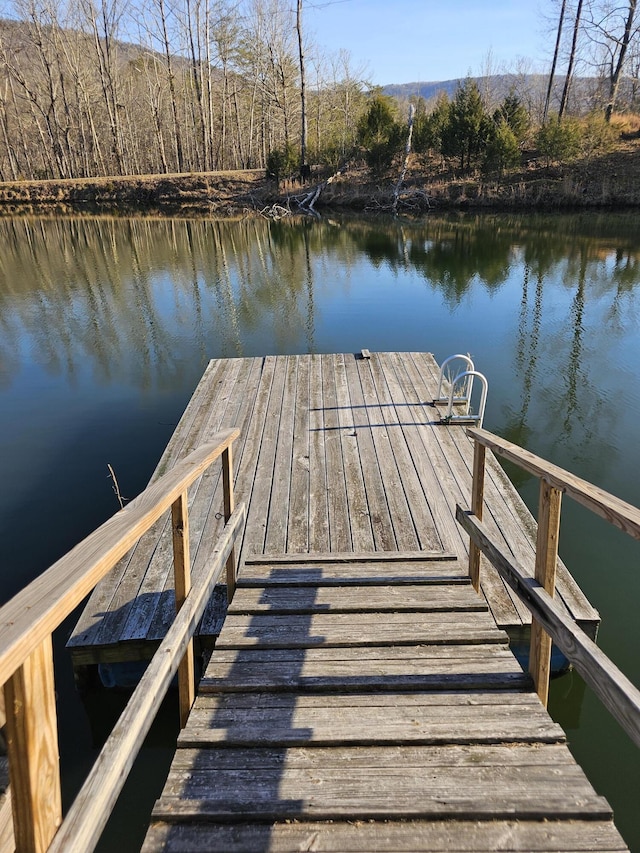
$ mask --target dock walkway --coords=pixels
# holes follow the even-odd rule
[[[457,560],[376,555],[371,560],[337,561],[326,555],[294,560],[283,555],[280,559],[249,558],[241,571],[238,587],[177,750],[166,786],[154,809],[143,853],[298,851],[566,851],[626,851],[605,800],[597,796],[567,748],[563,731],[549,718],[481,597],[475,593]]]
[[[155,479],[220,429],[238,427],[241,435],[234,447],[235,497],[248,505],[247,523],[240,552],[240,563],[256,555],[291,554],[375,555],[395,553],[423,557],[427,553],[452,556],[465,564],[469,540],[455,520],[455,503],[470,503],[473,448],[463,426],[441,426],[441,410],[434,406],[439,372],[433,355],[426,353],[372,353],[370,358],[340,354],[211,360],[154,474]],[[149,659],[170,625],[174,611],[171,533],[169,521],[158,523],[95,590],[69,642],[75,667]],[[510,554],[533,573],[535,522],[497,462],[489,454],[485,522]],[[190,493],[191,547],[196,575],[221,531],[221,475],[212,469]],[[496,622],[517,643],[526,642],[531,616],[490,565],[482,562],[482,588]],[[598,616],[563,565],[559,567],[557,597],[589,634],[596,636]],[[201,647],[211,648],[220,629],[220,602],[214,599],[199,628]]]

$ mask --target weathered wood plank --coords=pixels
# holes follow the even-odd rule
[[[290,460],[291,472],[291,486],[286,551],[297,553],[309,551],[309,513],[310,491],[309,450],[309,382],[310,356],[297,356],[298,370],[298,385],[296,389],[295,409],[293,429],[294,433],[292,455]]]
[[[459,819],[525,819],[582,818],[605,819],[611,817],[611,810],[605,800],[594,793],[580,768],[574,763],[527,764],[505,765],[470,761],[463,766],[418,764],[410,766],[402,762],[394,768],[378,763],[369,747],[363,765],[351,763],[347,774],[343,766],[326,761],[315,761],[307,768],[284,767],[278,772],[264,771],[252,764],[244,768],[205,770],[198,765],[188,771],[171,773],[161,797],[153,811],[154,819],[193,816],[198,818],[236,819],[248,811],[258,819],[328,819],[375,820],[455,817]]]
[[[395,459],[399,475],[400,488],[404,489],[409,513],[421,548],[434,549],[443,544],[437,530],[431,505],[427,497],[417,469],[418,460],[414,457],[413,450],[407,439],[407,430],[404,426],[407,415],[402,396],[397,385],[393,361],[389,354],[378,354],[369,361],[371,378],[380,404],[379,412],[388,434],[390,446]]]
[[[215,646],[219,649],[259,646],[287,648],[304,648],[308,646],[327,645],[345,646],[394,645],[413,643],[428,643],[435,644],[504,642],[504,636],[484,613],[460,612],[453,621],[448,614],[435,612],[422,617],[401,613],[387,613],[382,621],[373,614],[311,614],[306,616],[267,614],[248,616],[229,614]]]
[[[516,691],[438,692],[415,690],[410,692],[338,693],[334,694],[318,693],[299,693],[294,697],[295,709],[331,708],[352,709],[355,714],[359,714],[361,708],[366,707],[383,709],[408,708],[413,707],[422,709],[428,715],[431,708],[446,709],[463,707],[471,713],[473,708],[483,706],[494,708],[519,708],[524,717],[531,711],[537,715],[542,707],[536,694],[530,690]],[[286,694],[267,692],[257,692],[249,694],[229,693],[202,693],[197,697],[194,710],[205,711],[266,710],[292,707],[292,697]],[[406,658],[410,655],[405,647],[394,651],[404,651]],[[436,713],[445,713],[443,709]]]
[[[347,485],[345,477],[346,469],[342,451],[342,443],[336,384],[335,356],[325,355],[322,359],[324,442],[326,461],[327,496],[329,527],[329,544],[325,550],[344,552],[352,549],[351,528],[347,495]],[[349,484],[349,490],[359,486],[359,482]]]
[[[274,371],[270,386],[270,391],[264,418],[264,429],[262,433],[250,502],[248,506],[247,525],[243,547],[243,552],[254,554],[263,552],[267,525],[269,503],[277,448],[277,429],[283,404],[287,362],[286,358],[273,358]]]
[[[131,550],[109,573],[93,591],[68,642],[69,648],[86,645],[98,645],[105,642],[103,632],[110,638],[119,638],[119,628],[126,620],[125,608],[129,607],[141,579],[141,568],[143,556],[148,560],[150,543],[159,538],[165,526],[165,521],[158,521],[144,539],[137,543]],[[226,372],[232,377],[239,366],[239,359],[225,369],[222,363],[209,363],[170,440],[152,477],[150,483],[171,468],[185,453],[185,443],[191,440],[191,447],[203,433],[205,421],[210,417],[209,397],[223,380]],[[133,578],[134,587],[128,590],[130,574]]]
[[[278,707],[240,707],[228,704],[204,709],[200,703],[193,709],[188,726],[179,736],[179,746],[195,748],[218,744],[254,746],[367,746],[379,744],[466,744],[533,743],[558,742],[564,740],[562,729],[552,722],[542,707],[515,705],[444,705],[404,703],[401,696],[394,694],[396,705],[391,710],[388,704],[355,705],[328,697],[325,706],[299,704],[297,696],[291,696],[288,706],[282,702]]]
[[[272,439],[276,446],[274,464],[274,474],[271,478],[271,491],[268,504],[269,509],[267,519],[264,548],[270,551],[283,552],[287,550],[287,530],[289,515],[294,434],[295,400],[299,360],[287,357],[286,361],[283,399],[278,417],[267,418],[268,427],[274,434]]]
[[[337,410],[340,429],[340,435],[345,475],[352,545],[354,551],[371,551],[375,549],[373,531],[368,504],[363,470],[358,445],[357,433],[354,420],[354,412],[350,395],[347,374],[347,363],[351,357],[343,355],[334,355],[334,364],[336,384]]]
[[[324,387],[324,365],[327,359],[317,355],[312,355],[310,363],[309,384],[309,414],[308,418],[309,432],[309,455],[308,459],[309,469],[309,520],[308,549],[312,552],[327,552],[330,546],[330,531],[329,522],[327,468],[325,447],[326,439],[326,430],[324,424],[324,408],[323,403]]]
[[[484,768],[502,767],[510,772],[534,766],[541,773],[557,765],[564,771],[570,769],[586,784],[586,779],[565,743],[538,744],[516,743],[507,748],[502,744],[479,744],[423,745],[397,743],[393,745],[375,745],[368,747],[333,746],[293,747],[284,750],[277,747],[227,747],[213,746],[209,749],[182,747],[176,751],[173,768],[181,774],[200,769],[207,774],[219,771],[231,771],[252,768],[264,773],[275,772],[310,772],[327,767],[332,774],[347,766],[365,772],[375,767],[383,774],[389,771],[402,772],[404,767],[409,777],[414,769],[426,775],[431,771],[446,772],[446,767],[461,773],[470,766]]]
[[[312,648],[303,651],[270,649],[266,650],[253,649],[216,653],[200,683],[200,694],[218,691],[294,691],[307,690],[345,692],[449,690],[490,690],[531,689],[530,675],[524,673],[506,646],[433,646],[430,653],[417,646],[368,648],[365,657],[359,648],[330,649]]]
[[[514,853],[621,853],[627,849],[611,822],[595,821],[507,821],[470,822],[463,821],[346,822],[263,823],[223,824],[212,823],[191,825],[155,823],[151,825],[141,853],[200,853],[204,850],[213,853],[296,853],[313,850],[320,853],[415,853],[428,850],[432,853],[494,853],[499,850]]]
[[[234,599],[228,609],[228,613],[239,614],[251,614],[268,611],[273,613],[334,612],[361,612],[365,611],[388,612],[410,611],[414,612],[447,611],[487,611],[486,602],[467,586],[449,585],[383,585],[371,587],[364,596],[356,586],[324,587],[274,586],[262,589],[256,588],[242,588],[238,590]]]

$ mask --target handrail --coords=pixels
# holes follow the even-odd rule
[[[471,537],[469,553],[469,574],[475,588],[480,589],[479,568],[480,552],[484,553],[503,576],[532,613],[532,625],[529,669],[541,701],[546,705],[548,700],[552,639],[597,693],[635,741],[640,745],[640,693],[600,651],[596,657],[589,645],[594,645],[578,626],[569,630],[567,617],[558,618],[559,610],[553,601],[558,554],[558,545],[562,494],[567,495],[634,538],[640,539],[640,510],[603,490],[522,448],[483,429],[469,428],[466,433],[474,440],[473,480],[470,513],[457,506],[456,517]],[[482,524],[485,462],[486,447],[541,479],[540,488],[534,579],[526,575],[505,557]],[[602,657],[606,660],[605,687],[584,662],[593,662],[597,656],[596,670],[602,669]],[[631,707],[631,724],[621,708]],[[620,693],[621,678],[625,686]]]
[[[99,839],[144,739],[149,730],[177,669],[181,658],[204,612],[234,544],[234,540],[244,523],[245,509],[243,503],[234,512],[217,544],[216,557],[207,569],[205,579],[189,592],[183,605],[151,661],[99,755],[82,788],[75,799],[49,848],[49,853],[83,853],[93,850]]]
[[[474,515],[456,505],[456,518],[462,526],[544,628],[585,681],[589,685],[635,743],[640,747],[640,691],[633,684],[571,617],[566,614],[544,588],[511,561],[502,551],[486,527]]]
[[[61,821],[61,806],[53,666],[52,633],[161,515],[171,508],[176,586],[176,609],[185,615],[169,630],[170,644],[161,644],[163,662],[149,667],[164,686],[169,670],[178,670],[181,724],[185,719],[194,697],[193,660],[193,638],[202,596],[219,575],[221,564],[226,563],[229,598],[233,593],[236,568],[234,542],[244,518],[244,507],[234,511],[231,444],[239,435],[237,428],[220,432],[180,462],[75,547],[0,609],[0,685],[4,685],[7,721],[7,736],[16,846],[20,853],[46,851]],[[222,455],[225,529],[218,554],[199,582],[197,592],[191,593],[187,500],[187,489],[219,457]],[[87,845],[76,848],[88,851]]]
[[[466,433],[477,442],[537,477],[545,480],[551,485],[634,538],[640,539],[640,509],[530,452],[486,430],[478,428],[469,428]]]

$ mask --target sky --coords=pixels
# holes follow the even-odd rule
[[[514,71],[519,58],[530,59],[529,71],[547,71],[550,63],[554,37],[544,16],[554,17],[552,0],[304,0],[304,28],[313,41],[328,53],[336,53],[343,48],[351,54],[351,69],[359,71],[358,76],[376,85],[422,81],[439,81],[483,74],[490,56],[493,74]]]

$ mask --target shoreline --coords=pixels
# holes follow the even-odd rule
[[[230,217],[262,214],[272,218],[323,211],[392,214],[396,179],[373,182],[363,169],[353,169],[325,182],[330,175],[317,169],[308,183],[285,182],[279,187],[266,178],[263,170],[7,182],[0,183],[0,216],[58,214],[184,216],[212,215]],[[566,212],[632,210],[640,208],[640,146],[634,145],[634,150],[619,154],[609,162],[579,161],[568,166],[551,168],[544,166],[528,167],[499,181],[475,176],[458,176],[419,167],[410,170],[398,200],[397,213],[404,215],[465,212]],[[321,191],[310,208],[300,203],[320,187]]]

